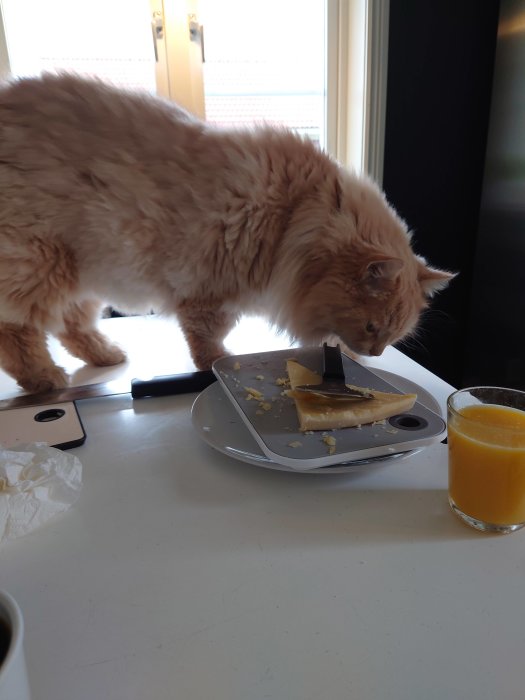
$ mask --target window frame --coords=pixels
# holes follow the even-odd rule
[[[326,82],[327,88],[326,120],[327,126],[327,150],[342,164],[359,172],[365,172],[381,185],[383,174],[383,161],[386,108],[388,53],[389,0],[327,0],[326,58],[327,62]]]

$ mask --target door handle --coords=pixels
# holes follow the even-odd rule
[[[155,61],[158,62],[159,61],[158,50],[157,42],[164,39],[164,28],[163,15],[161,11],[154,11],[153,14],[151,24],[153,44],[154,51],[155,57]]]
[[[204,44],[204,32],[203,25],[199,23],[195,14],[188,14],[188,21],[189,33],[190,41],[194,42],[200,45],[201,51],[201,55],[202,63],[206,62],[205,61]]]

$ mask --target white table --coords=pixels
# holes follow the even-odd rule
[[[84,466],[81,497],[71,509],[36,532],[9,543],[0,550],[0,586],[15,595],[25,614],[26,651],[35,700],[391,700],[522,700],[525,695],[525,531],[506,536],[485,536],[463,526],[448,509],[446,446],[437,444],[408,459],[343,475],[291,474],[247,465],[217,453],[199,440],[191,425],[190,411],[194,395],[135,401],[127,395],[81,401],[77,404],[88,435],[85,445],[74,450]],[[451,387],[391,348],[370,364],[407,376],[432,393],[443,406]],[[178,358],[164,373],[188,368],[187,352],[181,346]],[[145,321],[105,322],[116,333]],[[250,338],[256,351],[265,338]]]

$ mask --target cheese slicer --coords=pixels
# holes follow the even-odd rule
[[[321,383],[297,386],[295,390],[303,392],[309,393],[331,398],[346,399],[370,399],[374,398],[372,393],[360,388],[347,386],[343,365],[340,346],[333,347],[324,342],[323,347],[323,373]]]

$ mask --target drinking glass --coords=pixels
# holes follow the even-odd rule
[[[450,395],[447,404],[449,472],[449,502],[452,509],[465,523],[479,530],[487,532],[508,533],[518,530],[525,525],[525,392],[514,389],[484,386],[462,389]]]

